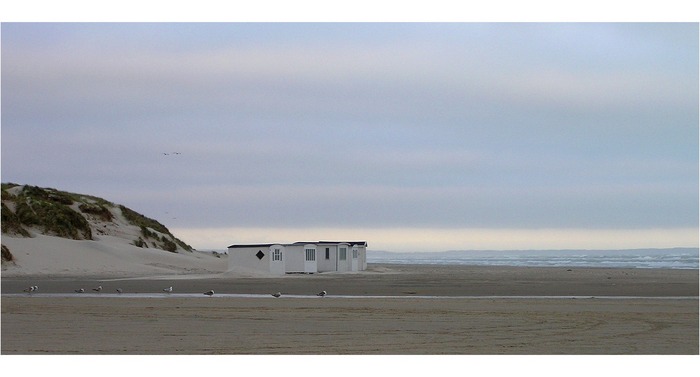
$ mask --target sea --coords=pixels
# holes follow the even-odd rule
[[[393,252],[368,250],[367,255],[367,263],[408,264],[436,264],[459,265],[488,266],[518,266],[541,267],[585,267],[682,269],[699,269],[699,248],[672,248],[670,249],[636,249],[614,250],[520,250],[512,251],[467,250],[438,252]]]

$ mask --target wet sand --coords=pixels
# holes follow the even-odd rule
[[[295,275],[278,278],[237,278],[229,276],[198,279],[180,277],[103,280],[82,277],[54,279],[46,278],[2,279],[2,354],[449,354],[698,354],[698,270],[586,269],[437,266],[373,265],[367,274],[341,274]],[[117,285],[126,292],[154,293],[171,284],[178,293],[200,293],[212,288],[219,293],[266,294],[262,297],[199,297],[125,298],[113,293]],[[89,289],[98,284],[104,286],[103,297],[64,295],[79,286]],[[41,293],[58,293],[62,296],[12,295],[28,285],[39,285]],[[278,291],[311,296],[273,298],[267,294]],[[386,295],[392,298],[353,297],[344,298],[333,295]],[[323,289],[330,293],[325,299],[312,294]],[[536,298],[524,296],[577,296],[552,298]],[[430,299],[417,296],[444,296]]]

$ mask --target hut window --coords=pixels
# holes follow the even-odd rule
[[[330,248],[326,247],[328,248],[325,248],[325,259],[328,260],[330,259]]]
[[[306,261],[315,261],[315,249],[305,249],[306,255]]]
[[[353,252],[353,259],[357,259],[358,255],[358,251],[357,249],[353,249],[352,254]]]
[[[340,248],[339,255],[339,259],[342,260],[346,260],[346,248]]]
[[[273,261],[281,261],[282,259],[282,254],[280,249],[274,249],[273,256]]]

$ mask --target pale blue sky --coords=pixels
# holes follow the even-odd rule
[[[364,239],[383,249],[412,249],[396,238],[410,238],[454,248],[446,239],[456,237],[462,248],[479,248],[476,233],[491,235],[493,248],[567,247],[598,246],[698,246],[698,23],[509,23],[393,23],[61,24],[3,23],[2,28],[2,181],[37,185],[96,195],[131,207],[184,234],[183,239],[198,248],[221,248],[254,237],[287,243],[294,234],[325,240],[336,235]],[[529,232],[526,236],[499,243],[494,241]],[[549,236],[553,239],[543,245],[533,242]]]

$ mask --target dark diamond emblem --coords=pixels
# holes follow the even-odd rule
[[[261,260],[265,255],[260,249],[256,254],[257,258]]]

